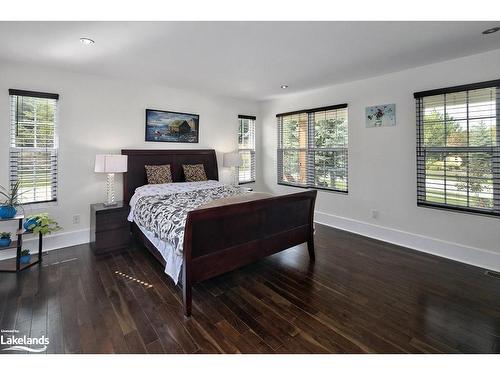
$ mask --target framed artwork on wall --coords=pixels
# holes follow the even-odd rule
[[[366,107],[365,112],[365,119],[367,128],[379,127],[394,126],[396,125],[396,119],[395,104],[387,104],[385,105],[381,105]]]
[[[150,142],[165,142],[188,143],[199,143],[199,115],[177,112],[157,110],[150,109],[146,109],[145,137],[145,141]]]

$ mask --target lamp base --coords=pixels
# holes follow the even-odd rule
[[[240,184],[239,183],[238,168],[236,167],[231,167],[231,175],[232,173],[231,180],[232,178],[231,184],[236,187]]]
[[[107,174],[106,187],[106,197],[107,199],[103,206],[113,206],[117,204],[115,200],[114,185],[114,173],[109,173]]]

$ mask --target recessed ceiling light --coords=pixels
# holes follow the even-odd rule
[[[500,27],[494,27],[483,31],[483,32],[481,33],[486,35],[494,33],[500,31]]]
[[[84,45],[91,45],[95,43],[95,41],[89,38],[80,38],[80,42]]]
[[[288,87],[288,85],[281,85],[281,89],[287,89]]]

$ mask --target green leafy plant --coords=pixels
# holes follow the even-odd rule
[[[51,219],[47,213],[41,213],[39,214],[31,215],[26,218],[28,220],[35,219],[35,224],[29,229],[34,233],[40,233],[43,235],[49,234],[55,231],[62,229],[55,220]]]
[[[19,191],[20,185],[20,181],[17,181],[12,187],[10,190],[1,185],[0,186],[0,195],[4,197],[3,205],[10,206],[17,206],[19,202],[20,197],[23,193]]]
[[[10,239],[11,237],[11,233],[9,232],[1,232],[0,234],[0,238],[5,239]]]
[[[30,250],[28,249],[23,249],[20,254],[20,256],[29,256],[30,254]]]

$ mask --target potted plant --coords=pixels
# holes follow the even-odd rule
[[[57,222],[49,217],[48,213],[39,213],[41,214],[36,214],[28,216],[24,224],[24,228],[28,231],[35,233],[40,233],[43,235],[49,234],[62,228],[57,224]]]
[[[1,232],[0,235],[0,247],[5,247],[10,246],[12,241],[11,238],[11,233],[9,232]]]
[[[20,262],[22,264],[26,264],[30,262],[31,261],[31,257],[30,250],[28,249],[24,249],[21,251]]]
[[[0,185],[0,195],[4,197],[5,199],[2,205],[0,205],[0,218],[3,219],[13,218],[17,212],[16,206],[18,205],[18,200],[21,194],[19,191],[20,183],[18,180],[12,187],[10,191],[6,188]]]

